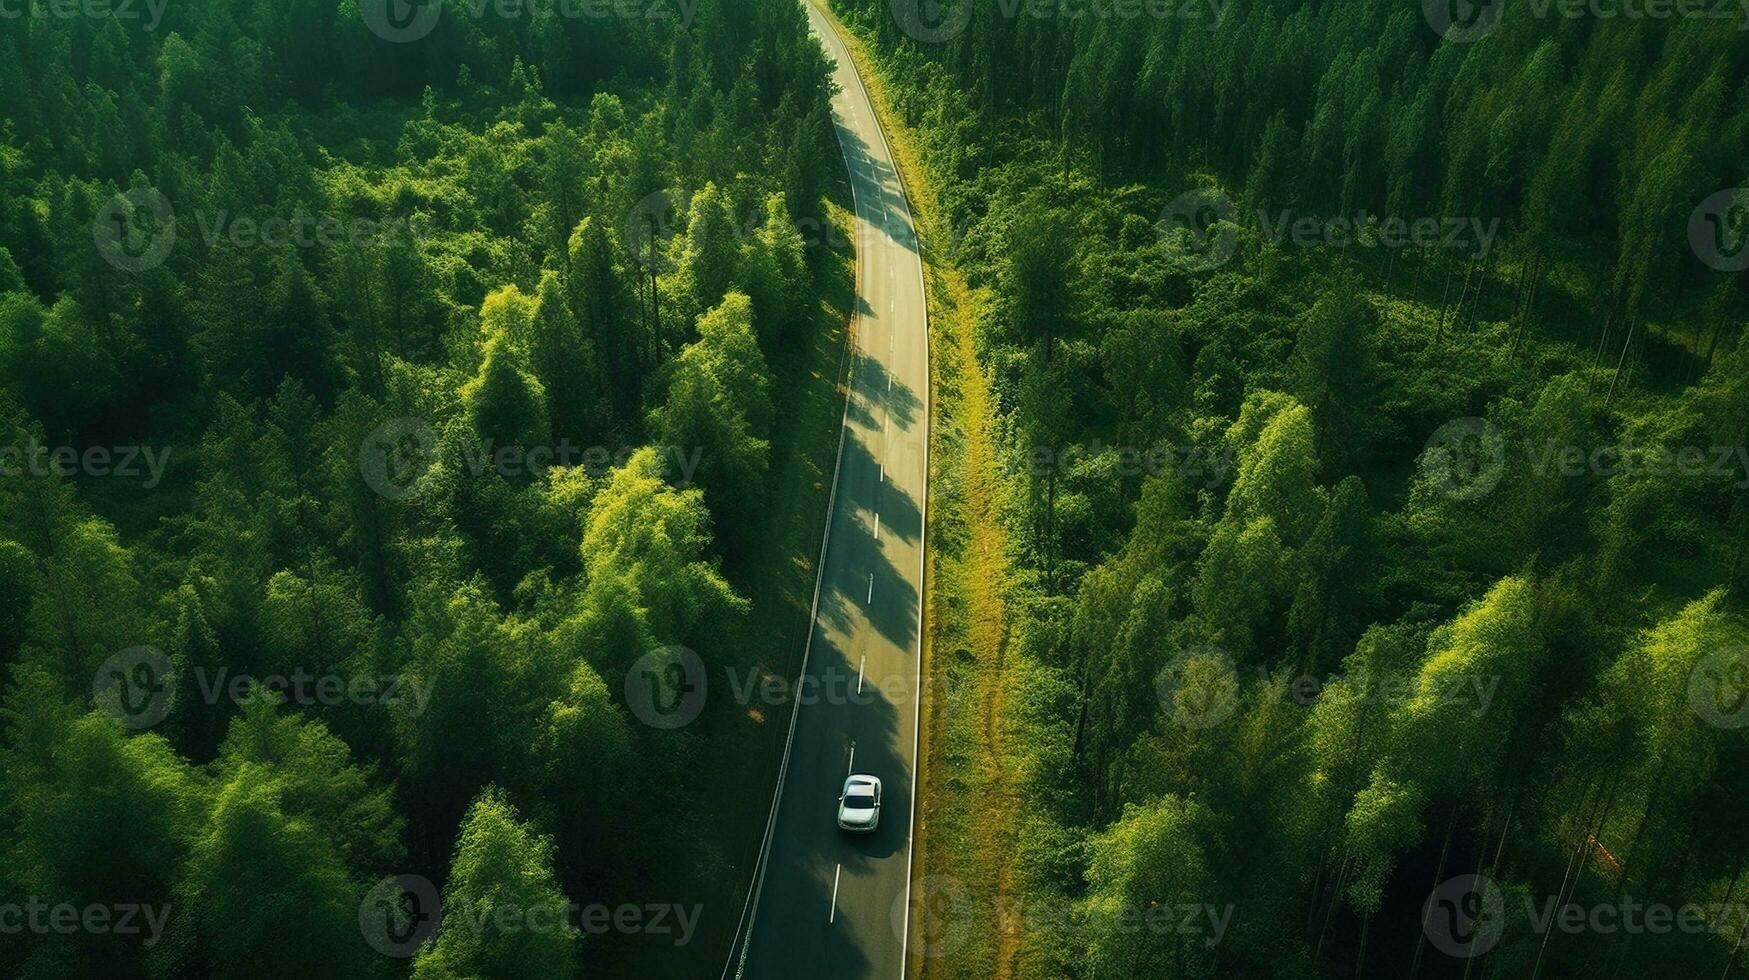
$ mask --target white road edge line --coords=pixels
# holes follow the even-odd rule
[[[918,242],[916,263],[920,292],[924,302],[922,315],[925,364],[923,445],[924,449],[923,487],[920,506],[920,527],[918,607],[919,612],[913,697],[913,748],[911,774],[910,824],[907,830],[906,849],[905,924],[901,938],[900,979],[904,977],[908,968],[908,944],[911,921],[911,905],[913,847],[918,814],[916,790],[921,761],[917,754],[920,741],[921,652],[924,633],[924,598],[926,587],[927,519],[929,488],[930,437],[932,428],[932,385],[927,378],[931,363],[927,286],[920,256],[921,248],[908,198],[908,189],[897,169],[898,165],[877,115],[875,119],[875,128],[888,158],[893,163],[900,190],[900,199],[914,240]],[[822,11],[815,9],[814,14],[833,36],[848,58],[848,49],[830,17]],[[852,62],[851,73],[872,111],[872,102],[860,73]],[[811,7],[822,0],[810,0]]]
[[[910,819],[907,831],[906,848],[905,923],[901,937],[900,978],[904,977],[908,964],[908,946],[911,912],[913,848],[918,815],[916,792],[920,762],[917,756],[920,739],[921,652],[924,628],[924,603],[927,544],[928,483],[932,421],[932,385],[926,380],[924,387],[924,457],[923,490],[920,506],[921,545],[919,549],[918,630],[916,645],[916,663],[913,696],[913,742]],[[756,864],[753,884],[743,909],[744,931],[739,927],[729,963],[725,964],[724,979],[732,973],[738,976],[745,965],[745,954],[750,947],[750,941],[770,845],[781,800],[783,784],[790,758],[800,703],[799,698],[794,705],[764,839]],[[808,635],[799,676],[805,676],[813,637],[817,627],[819,601],[826,562],[826,546],[830,539],[831,524],[847,434],[850,400],[847,396],[825,527],[823,533],[820,564],[817,573]],[[920,258],[917,265],[920,293],[925,300],[922,314],[926,373],[931,363],[927,287]],[[854,199],[856,188],[856,175],[850,163],[850,155],[844,144],[844,129],[835,124],[834,129],[844,157]],[[812,11],[844,51],[848,62],[848,51],[833,22],[821,11]],[[851,60],[851,74],[868,105],[872,108],[872,102],[860,73]],[[894,159],[884,131],[876,116],[875,127],[890,160]],[[911,213],[906,186],[901,178],[899,184],[907,220]],[[854,346],[849,378],[853,390],[857,358]],[[912,221],[912,240],[921,243]],[[810,10],[820,0],[810,0]],[[884,461],[881,477],[884,483]],[[889,390],[892,376],[889,371]]]
[[[748,893],[721,980],[740,976],[744,971],[782,795],[783,786],[792,753],[795,730],[802,700],[795,699],[770,810]],[[840,428],[840,434],[822,539],[807,634],[798,678],[805,677],[811,653],[812,641],[818,627],[818,614],[837,495],[850,428],[849,418],[860,354],[855,341],[860,314],[853,314],[846,332],[846,344],[851,355],[846,377],[847,390]],[[834,124],[834,131],[840,146],[853,196],[853,207],[858,205],[856,176],[841,128]],[[859,252],[854,266],[860,287],[862,256]]]

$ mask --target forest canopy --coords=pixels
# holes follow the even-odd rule
[[[16,929],[0,946],[5,976],[561,976],[623,962],[627,950],[574,928],[497,929],[493,908],[616,907],[651,892],[651,876],[721,866],[728,842],[678,817],[671,836],[642,833],[652,813],[686,814],[702,791],[697,738],[639,723],[622,679],[643,654],[676,645],[721,651],[749,633],[750,496],[771,461],[773,352],[814,330],[822,255],[801,234],[826,222],[827,184],[842,171],[830,133],[826,63],[795,6],[735,1],[663,6],[659,16],[567,16],[538,4],[506,12],[459,3],[400,22],[384,2],[197,2],[127,8],[140,17],[0,17],[0,442],[8,447],[0,497],[0,894],[54,907],[123,903],[145,913],[127,930]],[[438,892],[456,927],[425,945]],[[726,877],[697,887],[730,896],[740,884]]]
[[[991,389],[996,519],[1006,564],[969,550],[962,603],[1006,567],[991,719],[943,759],[1007,812],[939,806],[978,829],[931,865],[967,882],[974,933],[942,975],[1164,977],[1729,975],[1743,935],[1742,702],[1749,580],[1749,348],[1741,256],[1748,230],[1749,54],[1739,12],[1601,17],[1595,5],[1294,3],[1268,0],[1142,6],[838,1],[833,6],[869,45],[895,114],[910,127],[934,202],[932,248],[966,283],[939,304],[964,324]],[[1689,914],[1698,929],[1560,929],[1543,912],[1654,907]],[[950,686],[975,677],[965,655],[942,670]],[[1196,911],[1150,930],[1152,908]],[[1463,943],[1441,924],[1461,908]]]

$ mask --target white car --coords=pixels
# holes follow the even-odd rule
[[[878,777],[865,774],[851,774],[847,779],[840,797],[837,821],[840,828],[850,832],[869,833],[877,829],[880,813],[882,784]]]

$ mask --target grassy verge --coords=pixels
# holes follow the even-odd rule
[[[855,60],[885,132],[912,203],[923,250],[930,317],[933,397],[924,666],[927,694],[923,709],[910,973],[917,977],[1005,978],[1012,975],[1019,936],[1000,912],[1015,908],[1018,799],[1017,774],[1006,763],[1011,723],[1005,696],[1007,533],[1001,522],[994,405],[988,379],[975,354],[976,334],[989,295],[970,286],[945,252],[939,193],[916,138],[902,122],[877,59],[862,41],[822,5]]]
[[[774,419],[767,496],[749,560],[734,575],[734,587],[752,601],[752,613],[745,648],[710,651],[709,695],[704,712],[689,729],[696,740],[698,801],[710,816],[694,825],[711,832],[699,851],[720,857],[720,863],[704,867],[679,858],[653,870],[647,900],[701,906],[697,934],[678,946],[671,935],[620,937],[590,965],[592,975],[716,977],[724,965],[768,815],[789,717],[788,705],[741,704],[733,695],[727,670],[742,684],[749,673],[795,678],[807,637],[815,574],[843,414],[846,335],[855,295],[849,184],[842,178],[829,194],[829,218],[841,231],[812,259],[819,301],[814,322],[794,340],[778,344],[770,354]],[[661,815],[653,816],[649,833],[663,834]]]

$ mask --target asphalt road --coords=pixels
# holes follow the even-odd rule
[[[928,429],[928,348],[921,262],[909,207],[869,100],[839,39],[812,6],[804,3],[814,32],[836,64],[833,115],[855,196],[858,298],[852,332],[854,360],[810,633],[778,793],[730,971],[749,978],[903,978],[907,942],[919,678],[921,596]],[[850,770],[877,775],[885,785],[880,828],[870,836],[850,836],[835,827],[837,796]]]

